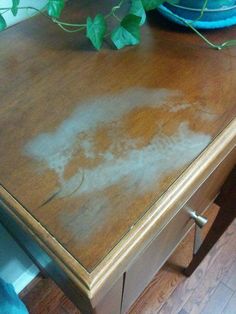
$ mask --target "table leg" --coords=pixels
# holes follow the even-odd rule
[[[216,242],[221,236],[234,219],[236,216],[236,166],[230,174],[222,188],[221,192],[215,201],[216,204],[219,205],[220,209],[216,218],[213,224],[206,237],[198,249],[194,254],[192,260],[189,265],[184,271],[185,276],[190,276],[195,270],[210,250]],[[196,236],[199,236],[198,233],[195,233]]]

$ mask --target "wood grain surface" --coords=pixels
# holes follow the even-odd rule
[[[146,314],[161,313],[165,314],[174,313],[183,313],[188,314],[193,312],[187,312],[185,304],[190,296],[192,301],[198,300],[198,305],[202,310],[203,313],[215,313],[218,309],[222,310],[223,304],[227,303],[221,313],[228,314],[235,314],[236,298],[236,275],[235,236],[236,226],[235,221],[212,249],[209,255],[202,263],[199,268],[191,277],[187,278],[182,274],[182,269],[187,266],[192,257],[192,246],[194,234],[193,229],[188,235],[168,261],[157,274],[145,291],[129,311],[128,314]],[[40,279],[22,293],[21,297],[31,314],[80,314],[78,310],[53,282],[49,279]],[[204,228],[203,232],[205,236],[217,214],[218,208],[213,204],[206,213],[209,223]],[[201,289],[206,291],[205,298],[197,299],[197,295]],[[223,298],[225,290],[229,293]],[[214,267],[212,267],[212,260],[214,260]]]
[[[1,98],[0,117],[0,182],[89,272],[95,267],[170,186],[183,171],[208,145],[213,139],[235,117],[236,50],[232,48],[220,52],[208,48],[193,34],[171,26],[154,12],[142,32],[142,44],[137,47],[127,48],[117,53],[108,42],[100,53],[93,51],[84,36],[64,34],[42,17],[36,17],[0,33],[0,92]],[[72,1],[62,19],[69,20],[85,19],[86,15],[100,10],[106,12],[111,5],[111,1],[93,2],[92,6],[82,1],[78,6],[77,1]],[[236,36],[236,28],[209,33],[210,38],[217,41]]]

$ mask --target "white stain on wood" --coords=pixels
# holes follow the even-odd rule
[[[120,127],[123,118],[133,110],[139,108],[166,108],[170,113],[188,109],[192,106],[185,103],[173,105],[173,100],[180,96],[179,92],[162,89],[153,89],[135,88],[110,96],[105,96],[89,100],[81,105],[65,120],[58,127],[55,131],[41,134],[27,143],[24,149],[24,153],[53,171],[58,175],[60,187],[57,197],[65,197],[70,195],[77,196],[101,191],[122,181],[123,186],[127,191],[141,194],[153,188],[157,188],[158,182],[163,176],[184,167],[200,153],[208,144],[211,140],[211,136],[190,130],[187,122],[180,123],[179,127],[170,137],[158,132],[149,143],[140,148],[137,144],[137,139],[125,138],[119,138],[119,132],[115,133]],[[86,158],[94,159],[99,156],[102,161],[91,168],[79,167],[71,178],[65,179],[64,173],[66,168],[75,155],[82,152]],[[108,135],[112,140],[110,146],[105,151],[96,153],[95,144],[92,134],[96,133],[97,129],[104,126],[108,127],[111,131]],[[118,148],[121,153],[117,156],[114,152],[114,147]]]

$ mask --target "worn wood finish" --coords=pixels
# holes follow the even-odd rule
[[[148,24],[142,29],[143,45],[117,52],[107,45],[101,53],[93,52],[82,35],[74,36],[63,33],[42,17],[36,17],[1,33],[0,68],[0,91],[2,102],[0,109],[0,197],[6,212],[23,225],[22,226],[58,264],[83,295],[91,301],[92,307],[96,306],[123,274],[132,261],[146,248],[165,224],[170,220],[233,149],[235,145],[235,72],[236,68],[235,49],[230,49],[220,52],[209,49],[191,33],[169,28],[167,22],[158,22],[159,16],[153,14]],[[103,7],[105,12],[112,5],[111,1],[93,2],[81,1],[79,9],[76,1],[71,1],[64,19],[76,19],[98,11]],[[213,33],[211,38],[219,41],[229,37],[235,37],[235,28]]]
[[[82,313],[107,314],[111,313],[119,314],[121,308],[123,288],[123,276],[113,283],[111,288],[100,302],[96,303],[90,300],[89,289],[85,290],[82,284],[77,282],[77,274],[74,273],[73,265],[70,265],[71,273],[68,273],[68,268],[59,260],[48,250],[46,243],[42,242],[38,244],[32,238],[30,230],[27,230],[26,226],[22,225],[21,221],[16,217],[4,211],[5,204],[0,201],[1,215],[0,220],[5,226],[11,235],[16,239],[19,244],[42,271],[45,274],[51,277],[61,288],[64,293],[70,297],[74,304],[78,306]]]
[[[188,232],[195,222],[191,220],[187,209],[191,209],[195,211],[199,214],[202,214],[213,202],[217,196],[223,183],[235,164],[236,150],[234,150],[203,184],[187,203],[165,227],[145,251],[143,254],[141,254],[128,270],[125,277],[124,297],[122,313],[125,313],[138,297],[144,289],[151,281],[154,275],[160,268]]]
[[[152,203],[163,193],[182,171],[207,145],[207,140],[216,135],[232,118],[235,102],[235,74],[234,50],[219,52],[203,48],[201,44],[195,45],[196,37],[191,34],[179,34],[155,25],[144,27],[143,44],[139,48],[127,49],[118,53],[107,48],[99,54],[79,49],[78,37],[65,35],[42,18],[37,18],[21,24],[1,34],[1,59],[3,63],[1,69],[1,78],[5,83],[1,86],[4,103],[1,107],[1,182],[65,247],[90,271],[106,255]],[[102,162],[99,153],[113,153],[116,158],[122,157],[121,151],[129,153],[128,144],[124,142],[123,136],[138,141],[136,147],[142,149],[158,135],[162,142],[179,133],[180,124],[186,122],[192,132],[207,134],[202,138],[191,139],[203,143],[198,152],[187,158],[183,152],[182,157],[187,161],[181,166],[163,175],[154,182],[144,195],[134,194],[127,182],[130,173],[101,191],[87,192],[72,196],[74,186],[58,194],[52,201],[48,200],[61,189],[57,173],[46,162],[42,157],[41,161],[27,154],[26,149],[41,134],[46,134],[50,137],[61,128],[66,133],[73,124],[71,116],[79,121],[74,112],[85,103],[94,116],[91,122],[95,124],[98,107],[102,107],[104,117],[106,121],[106,112],[114,101],[113,110],[118,115],[117,108],[121,102],[127,102],[126,112],[115,120],[123,125],[115,129],[115,138],[108,135],[116,125],[102,121],[95,130],[91,130],[87,136],[93,138],[94,142],[90,142],[85,134],[78,134],[75,143],[76,158],[73,156],[66,167],[64,175],[66,180],[73,177],[78,169],[93,169]],[[86,149],[78,147],[84,138],[84,145],[93,145],[94,157],[86,156]],[[135,192],[146,183],[137,178],[137,182],[131,182]],[[59,146],[57,151],[59,158],[63,159],[63,152]],[[163,96],[158,94],[161,88],[167,89]],[[110,148],[111,140],[118,146],[114,149]],[[64,130],[62,123],[67,119],[68,125]],[[176,90],[181,94],[172,95],[171,92]],[[227,36],[234,37],[234,29]],[[52,137],[51,146],[57,139]],[[84,185],[90,184],[85,177]],[[173,48],[173,43],[178,37],[178,41]],[[88,198],[94,200],[92,204],[88,202]],[[81,178],[78,174],[77,181],[81,182]],[[105,202],[104,192],[109,201]],[[184,102],[190,107],[181,106]],[[56,36],[51,44],[52,35]],[[61,162],[55,158],[52,162]],[[41,150],[50,148],[42,146]],[[101,99],[105,94],[110,96]],[[136,107],[128,102],[135,103]],[[15,132],[16,125],[19,131]]]
[[[36,241],[34,240],[29,227],[21,222],[21,220],[11,212],[6,210],[6,204],[3,204],[0,200],[0,207],[1,211],[0,220],[4,225],[8,231],[34,262],[43,272],[45,274],[53,278],[53,279],[79,308],[80,308],[83,313],[91,313],[93,306],[89,296],[89,290],[87,286],[81,284],[82,273],[80,273],[80,281],[77,279],[78,275],[74,273],[73,263],[68,269],[65,262],[57,258],[48,248],[44,238],[39,242],[39,235]],[[48,237],[46,233],[44,237]],[[15,206],[16,210],[17,206]]]

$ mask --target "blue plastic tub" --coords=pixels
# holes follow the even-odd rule
[[[201,8],[203,7],[205,0],[181,0],[177,5],[173,5],[166,3],[159,8],[160,12],[169,19],[180,24],[187,25],[176,16],[178,16],[192,23],[197,28],[220,28],[228,26],[236,25],[236,0],[209,0],[206,8],[202,17],[199,19],[201,12]]]

